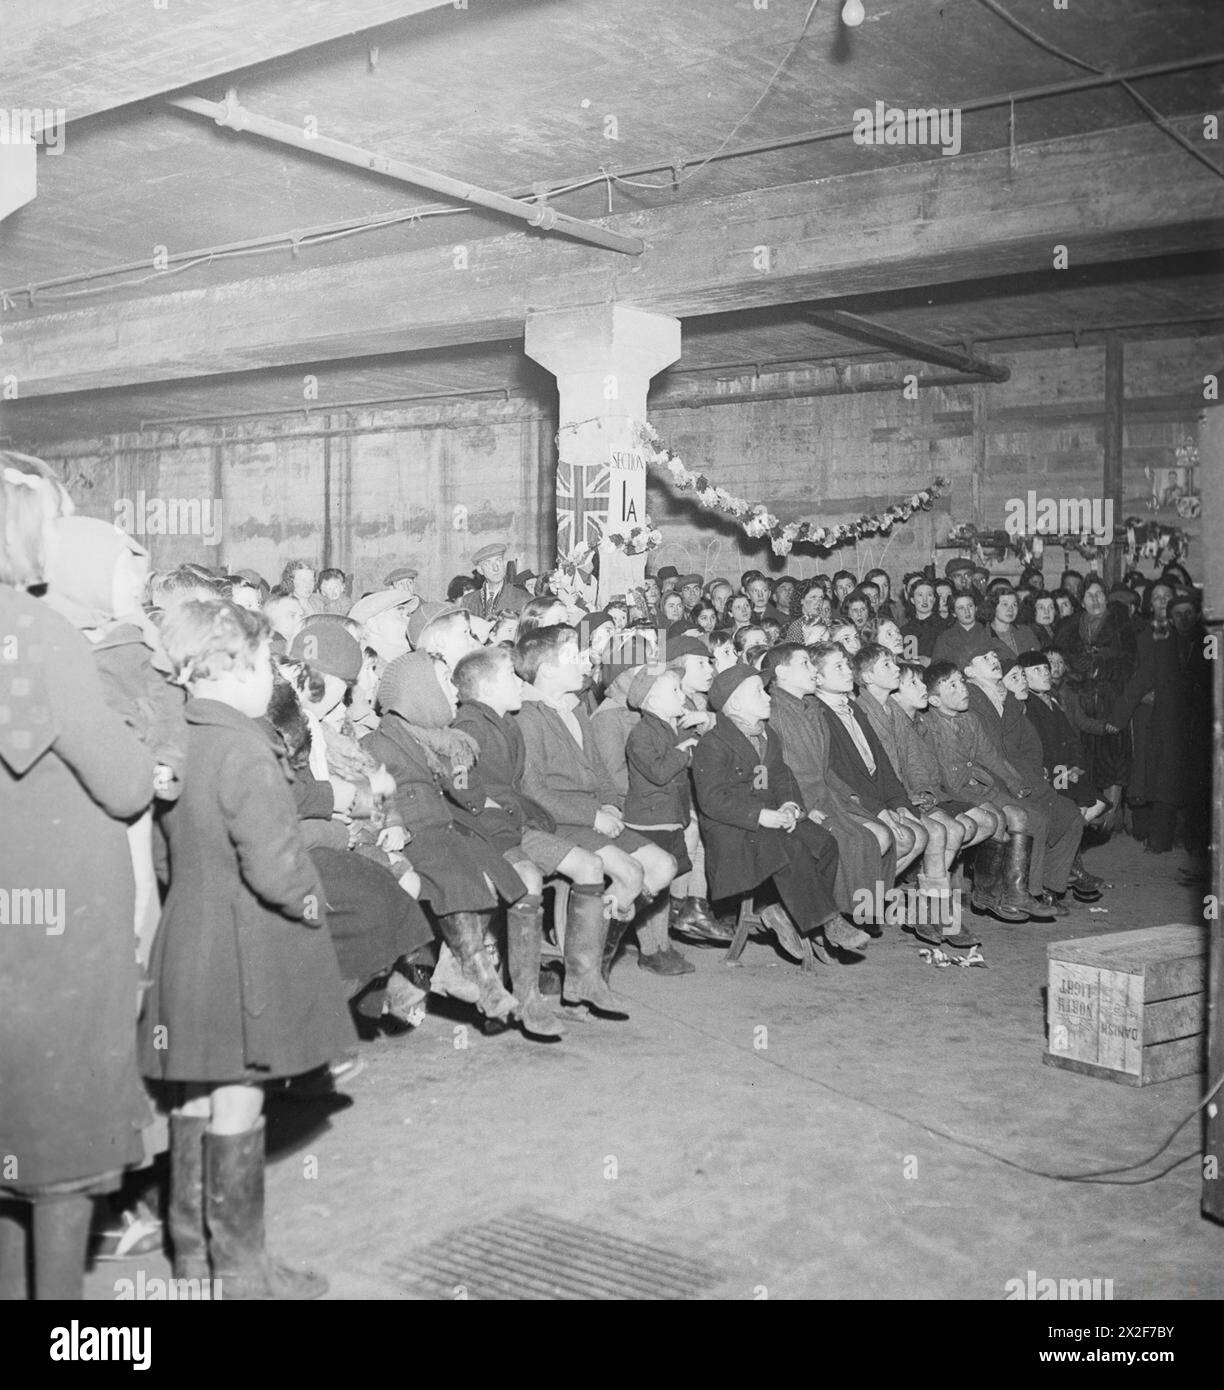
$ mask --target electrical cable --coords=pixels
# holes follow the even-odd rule
[[[982,6],[1037,47],[1067,63],[1097,76],[1110,76],[1108,70],[1096,66],[1070,53],[1037,33],[1008,12],[995,0],[978,0]],[[1215,174],[1224,179],[1224,167],[1218,166],[1184,136],[1167,122],[1165,117],[1125,79],[1118,79],[1118,84],[1163,133]]]
[[[661,190],[679,186],[689,181],[698,174],[723,151],[745,123],[757,110],[769,94],[781,73],[791,60],[806,37],[810,21],[820,0],[812,0],[798,35],[775,68],[761,94],[713,151],[684,174],[662,184],[641,182],[612,175],[617,181],[639,188]]]
[[[1163,1154],[1181,1131],[1212,1099],[1224,1085],[1224,1073],[1153,1153],[1130,1164],[1076,1174],[1040,1169],[999,1153],[982,1144],[839,1088],[786,1063],[769,1056],[767,1052],[743,1046],[635,997],[634,1002],[674,1024],[686,1028],[702,1037],[748,1054],[786,1073],[834,1095],[915,1127],[931,1135],[972,1151],[1014,1170],[1052,1181],[1108,1186],[1142,1186],[1158,1180],[1199,1155],[1199,1150],[1190,1151],[1156,1173],[1132,1180],[1123,1180],[1115,1175],[1132,1172],[1145,1167]]]

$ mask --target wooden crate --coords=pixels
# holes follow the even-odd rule
[[[1051,943],[1047,948],[1049,985],[1047,1005],[1048,1049],[1043,1061],[1049,1065],[1137,1086],[1199,1072],[1204,1067],[1208,933],[1205,927],[1186,924],[1167,925]]]

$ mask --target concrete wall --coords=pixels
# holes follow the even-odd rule
[[[552,560],[554,403],[518,399],[245,422],[160,437],[121,436],[69,445],[45,453],[64,473],[82,511],[113,520],[115,498],[154,507],[179,498],[215,508],[216,544],[198,533],[142,535],[160,569],[192,559],[233,569],[253,567],[274,581],[287,558],[300,556],[355,572],[355,593],[376,586],[387,569],[410,560],[420,565],[424,591],[438,594],[489,538],[508,539],[521,563],[538,572]],[[949,554],[932,550],[956,521],[974,520],[974,459],[982,456],[978,524],[1001,528],[1006,501],[1033,488],[1042,496],[1100,496],[1104,349],[1086,347],[1002,357],[1014,371],[1007,384],[923,389],[913,401],[894,390],[677,408],[676,390],[692,391],[693,377],[659,391],[650,415],[661,436],[685,461],[737,495],[764,502],[782,519],[844,520],[907,495],[939,473],[953,478],[951,496],[892,533],[828,555],[794,552],[787,562],[773,559],[767,544],[749,542],[732,520],[711,515],[652,479],[648,507],[665,540],[653,563],[735,576],[750,566],[799,574],[881,564],[898,574]],[[1151,488],[1143,468],[1168,467],[1177,443],[1196,432],[1204,377],[1224,357],[1224,339],[1202,338],[1126,345],[1125,513],[1142,513]],[[729,398],[763,389],[827,388],[833,369],[719,385]],[[869,370],[878,378],[899,379],[903,368],[882,364]],[[1166,510],[1158,518],[1194,532],[1197,526]],[[1060,551],[1047,557],[1047,573],[1062,568]]]

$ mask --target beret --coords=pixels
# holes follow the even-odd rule
[[[458,606],[436,601],[422,603],[409,617],[406,627],[407,636],[414,649],[418,646],[424,629],[431,621],[445,614],[466,611]]]
[[[698,656],[710,659],[710,652],[707,646],[699,639],[685,635],[674,636],[669,634],[666,641],[666,658],[669,664],[676,662],[687,656]]]
[[[754,668],[742,663],[737,663],[715,676],[707,696],[710,707],[717,712],[722,710],[727,702],[738,687],[751,678],[760,678],[760,673]]]
[[[644,665],[635,672],[629,684],[626,696],[626,703],[630,709],[640,710],[656,682],[672,668],[664,665]]]
[[[292,658],[306,661],[317,670],[347,682],[356,680],[362,665],[362,650],[360,645],[340,624],[332,622],[318,622],[308,619],[293,640],[289,652]]]

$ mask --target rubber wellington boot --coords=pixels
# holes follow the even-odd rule
[[[1002,892],[999,905],[1041,920],[1051,920],[1055,914],[1048,912],[1041,902],[1030,894],[1027,890],[1033,845],[1033,835],[1010,833],[1006,844]]]
[[[205,1279],[209,1273],[204,1207],[204,1138],[208,1123],[207,1117],[199,1117],[173,1112],[169,1118],[170,1172],[167,1224],[172,1248],[174,1277],[182,1279]]]
[[[440,916],[439,923],[445,940],[460,962],[465,979],[478,986],[477,1008],[488,1017],[503,1020],[518,1014],[519,1002],[515,996],[507,991],[485,948],[484,929],[488,913],[458,912]]]
[[[602,891],[585,892],[580,884],[570,890],[564,949],[565,971],[561,998],[565,1004],[585,1003],[601,1012],[623,1019],[629,1016],[608,986],[601,972],[606,941],[610,925],[605,917]],[[610,924],[622,928],[622,924]]]
[[[204,1139],[204,1172],[206,1214],[213,1279],[221,1284],[214,1296],[227,1300],[301,1300],[321,1297],[328,1289],[327,1279],[315,1272],[294,1270],[270,1257],[265,1246],[265,1123],[262,1116],[251,1131],[226,1136],[207,1132]]]
[[[1028,920],[1030,914],[1002,903],[1003,868],[1008,846],[994,838],[990,838],[981,843],[976,849],[973,867],[973,886],[971,896],[971,906],[975,912],[991,915],[1002,921],[1016,923]]]
[[[525,1034],[541,1038],[559,1038],[565,1035],[559,1019],[541,994],[538,988],[543,918],[543,907],[536,901],[525,906],[518,904],[507,911],[507,940],[510,976],[514,991],[520,1006],[520,1024]]]

